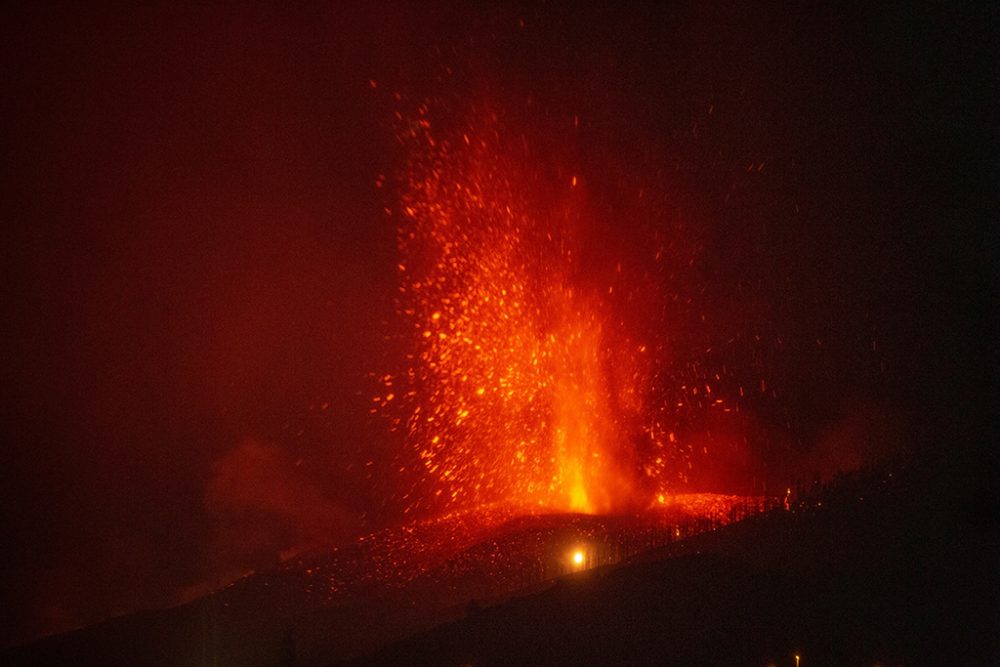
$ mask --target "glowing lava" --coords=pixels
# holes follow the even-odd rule
[[[646,406],[651,374],[644,344],[624,332],[609,287],[589,282],[578,227],[587,201],[577,175],[563,176],[530,156],[525,140],[508,135],[495,114],[485,113],[459,131],[434,133],[426,106],[411,121],[400,115],[400,139],[409,157],[399,182],[398,225],[399,314],[411,326],[409,366],[403,373],[384,375],[376,406],[391,415],[409,446],[397,462],[398,474],[412,483],[402,498],[408,509],[451,509],[507,501],[592,514],[648,505],[656,495],[650,491],[664,468],[664,453],[644,454],[635,444],[641,440],[663,449],[663,442],[654,440]]]

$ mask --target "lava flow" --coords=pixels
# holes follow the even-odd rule
[[[397,473],[412,483],[401,499],[407,510],[452,510],[502,501],[566,512],[605,513],[649,506],[669,492],[668,461],[683,460],[673,433],[657,423],[664,406],[652,404],[656,372],[651,345],[627,327],[645,314],[623,313],[632,300],[615,299],[616,284],[594,280],[586,261],[580,222],[589,214],[583,178],[533,156],[524,137],[510,134],[496,113],[484,112],[457,131],[435,131],[425,104],[410,119],[398,112],[398,136],[408,156],[398,184],[398,206],[389,212],[398,220],[399,315],[409,324],[411,350],[405,372],[381,376],[382,391],[373,399],[407,441],[406,453],[397,460]],[[615,279],[622,280],[622,258],[616,258]]]

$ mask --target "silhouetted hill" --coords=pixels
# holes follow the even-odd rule
[[[757,500],[713,495],[688,500],[701,514],[686,513],[682,506],[635,516],[605,517],[560,514],[526,515],[501,507],[387,530],[327,554],[287,563],[277,570],[251,575],[212,595],[177,608],[135,614],[5,652],[4,665],[262,665],[399,664],[461,665],[562,664],[792,665],[797,652],[805,665],[882,664],[995,664],[1000,657],[1000,595],[995,574],[1000,548],[986,470],[976,473],[963,456],[949,463],[938,460],[843,476],[792,505],[729,523],[760,507]],[[586,552],[584,570],[571,574],[570,548]]]
[[[1000,658],[1000,608],[996,576],[999,553],[997,535],[975,520],[978,508],[956,506],[962,496],[937,494],[922,472],[908,471],[903,475],[865,475],[840,480],[798,511],[769,513],[641,556],[630,566],[581,573],[561,579],[544,592],[484,610],[386,648],[355,664],[512,665],[651,664],[662,665],[792,665],[797,652],[803,665],[892,664],[996,664]]]
[[[533,514],[530,508],[488,507],[381,531],[329,552],[288,562],[275,570],[252,574],[207,597],[173,609],[137,613],[6,652],[5,660],[18,665],[189,665],[212,664],[261,665],[286,664],[292,652],[298,665],[323,665],[334,659],[358,657],[390,642],[462,617],[471,609],[538,589],[576,567],[594,567],[618,562],[659,545],[677,542],[763,509],[765,499],[707,494],[677,496],[670,505],[631,516],[593,516],[573,514]],[[579,549],[587,555],[579,566],[570,562],[571,551]]]

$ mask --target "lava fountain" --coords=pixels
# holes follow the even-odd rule
[[[654,347],[627,327],[638,318],[621,310],[631,300],[615,298],[615,283],[595,279],[584,257],[587,248],[581,222],[589,215],[584,179],[533,153],[526,137],[509,132],[496,112],[480,111],[458,129],[438,130],[425,104],[410,117],[397,113],[399,139],[407,156],[398,181],[388,183],[395,205],[387,210],[397,222],[399,292],[396,309],[406,325],[409,352],[405,371],[383,375],[375,408],[388,415],[407,445],[396,462],[398,475],[412,482],[402,499],[408,510],[453,510],[500,502],[560,511],[606,513],[647,506],[663,491],[673,434],[660,426],[650,405],[656,378]],[[615,275],[623,274],[620,260]]]

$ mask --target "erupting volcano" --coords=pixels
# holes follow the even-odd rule
[[[431,106],[423,103],[411,117],[397,111],[397,135],[406,155],[399,179],[380,179],[379,186],[398,193],[398,203],[386,211],[397,221],[399,294],[396,308],[408,331],[399,340],[409,351],[405,371],[381,375],[382,390],[373,400],[405,440],[405,452],[396,459],[396,472],[410,484],[401,499],[406,511],[472,508],[498,502],[529,508],[590,513],[613,513],[665,503],[692,465],[673,427],[700,391],[711,395],[711,385],[672,387],[663,341],[654,334],[664,323],[665,304],[657,274],[678,257],[666,257],[664,245],[655,245],[641,258],[612,254],[588,238],[588,226],[615,228],[617,220],[601,220],[589,204],[586,179],[531,145],[531,133],[510,130],[499,111],[471,108],[468,122],[437,125]],[[712,395],[707,407],[727,409],[724,399]],[[578,128],[580,118],[572,117],[564,125]],[[689,395],[678,402],[667,399],[675,393]]]
[[[5,278],[2,464],[5,538],[0,581],[0,665],[581,665],[1000,664],[995,631],[1000,593],[987,585],[1000,558],[996,490],[996,266],[996,176],[995,65],[987,4],[639,3],[12,3],[3,5]]]

